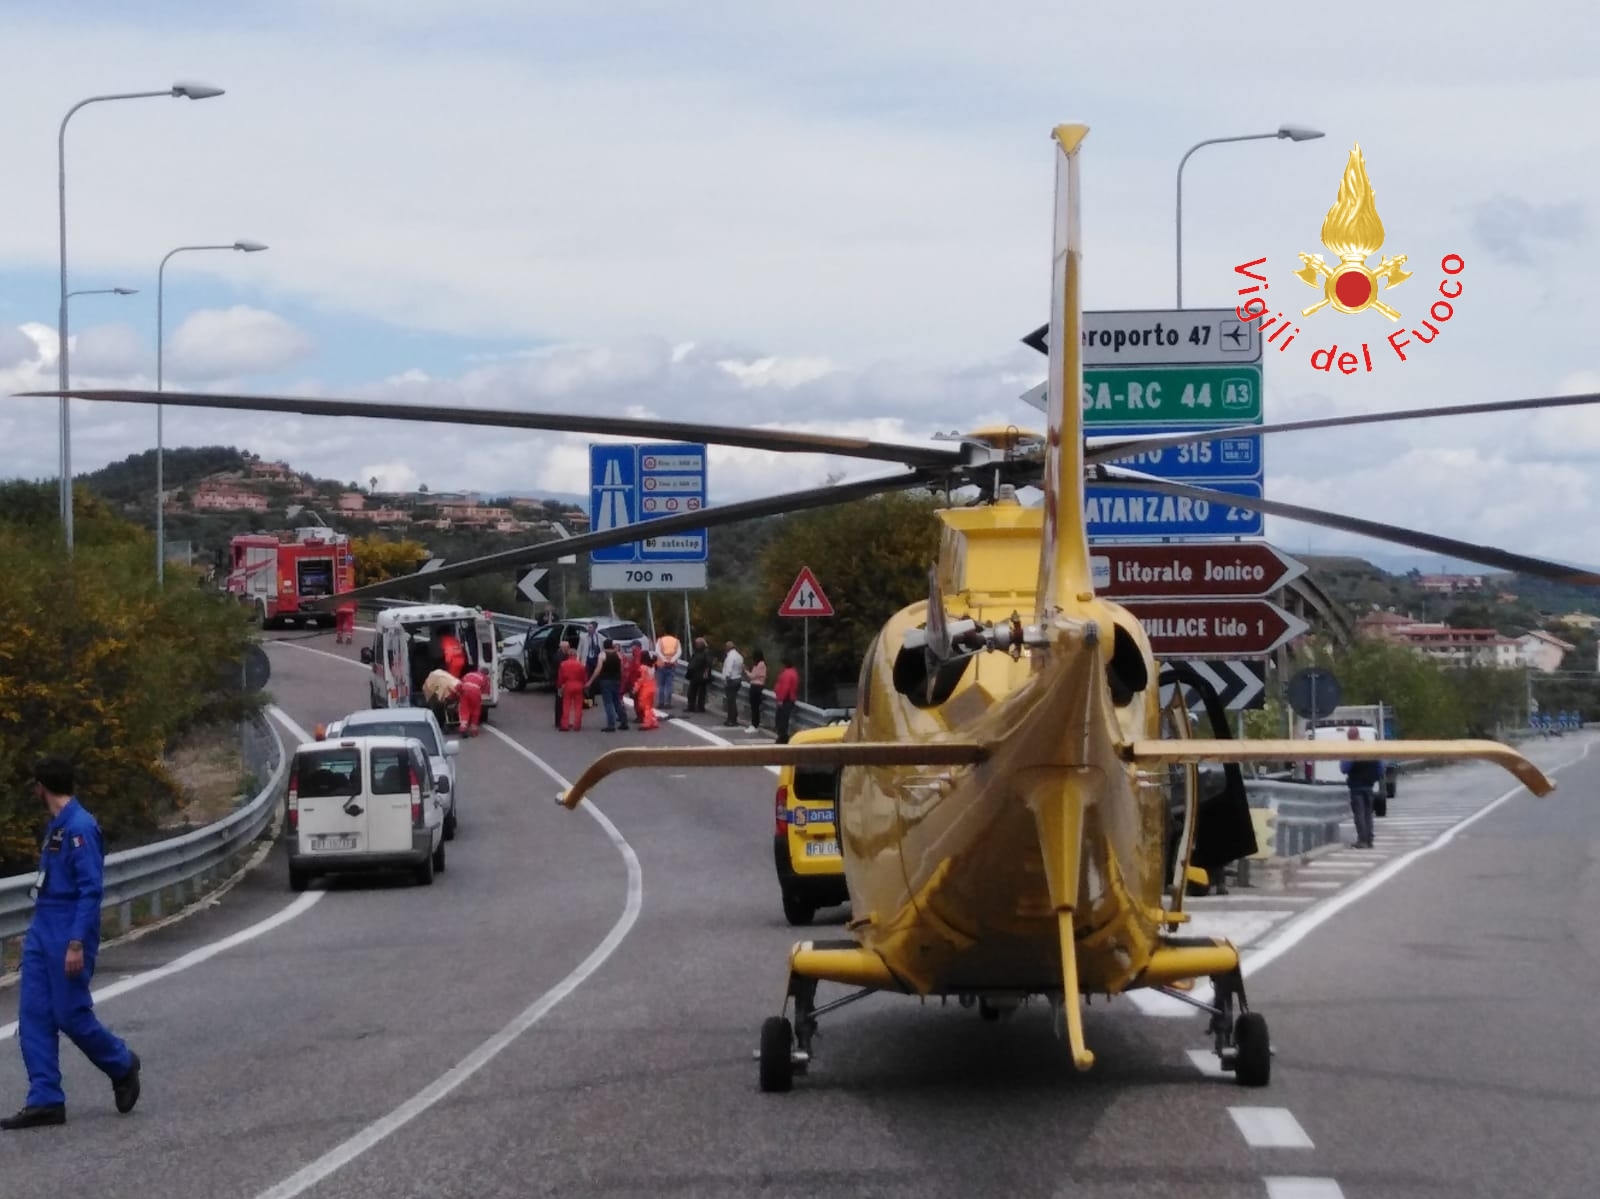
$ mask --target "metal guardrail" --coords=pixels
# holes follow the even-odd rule
[[[270,773],[258,792],[228,816],[184,834],[106,856],[104,867],[103,921],[112,909],[117,933],[128,931],[140,916],[160,918],[169,890],[173,892],[171,907],[181,907],[233,872],[232,860],[252,845],[277,811],[289,760],[281,736],[264,715],[253,718],[245,727],[244,757],[247,766],[258,778],[270,767]],[[31,873],[0,880],[0,942],[26,932],[34,905],[28,893],[35,876]]]

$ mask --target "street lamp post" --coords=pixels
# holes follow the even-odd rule
[[[183,97],[195,100],[210,98],[224,94],[223,89],[195,83],[176,83],[166,90],[99,95],[87,98],[73,105],[63,117],[58,134],[59,261],[60,297],[58,316],[58,387],[65,393],[69,385],[66,230],[65,137],[68,122],[78,110],[92,103],[155,97]],[[64,395],[60,399],[59,425],[60,429],[60,511],[66,545],[69,555],[74,547],[70,439],[70,399]]]
[[[1273,132],[1206,139],[1192,146],[1181,159],[1177,172],[1177,298],[1176,307],[1182,310],[1182,174],[1184,165],[1195,151],[1206,145],[1260,139],[1289,139],[1297,142],[1324,137],[1323,131],[1297,126],[1286,125]]]
[[[157,382],[157,392],[164,390],[164,271],[168,261],[176,254],[192,251],[227,250],[246,252],[258,252],[269,249],[264,243],[241,239],[229,244],[188,245],[174,248],[163,257],[158,268]],[[159,403],[156,408],[157,424],[156,486],[155,493],[156,515],[156,564],[158,585],[164,583],[164,476],[163,409]]]

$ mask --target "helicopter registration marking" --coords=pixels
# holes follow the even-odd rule
[[[839,856],[839,848],[837,840],[829,840],[808,842],[805,846],[805,855],[809,857],[820,856]]]

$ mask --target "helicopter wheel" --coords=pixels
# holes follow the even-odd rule
[[[792,1055],[793,1033],[790,1021],[786,1017],[767,1017],[761,1028],[759,1056],[759,1082],[761,1092],[787,1092],[792,1089],[793,1071]]]
[[[1234,1029],[1236,1081],[1242,1086],[1261,1087],[1269,1084],[1271,1065],[1271,1051],[1266,1021],[1259,1012],[1243,1012],[1237,1019]]]

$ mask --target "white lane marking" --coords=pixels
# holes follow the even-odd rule
[[[1337,1182],[1330,1178],[1291,1176],[1269,1176],[1264,1179],[1267,1189],[1268,1199],[1343,1199],[1343,1193]]]
[[[673,726],[680,728],[713,744],[721,746],[730,746],[734,744],[725,738],[711,731],[686,720],[681,721],[673,720]],[[775,775],[779,773],[779,767],[769,765],[764,768]]]
[[[1145,988],[1125,992],[1126,996],[1145,1016],[1169,1018],[1187,1017],[1199,1014],[1199,1010],[1161,992]],[[1210,1002],[1209,994],[1203,995],[1196,994],[1196,998],[1203,998],[1205,1002]]]
[[[1227,1070],[1222,1067],[1214,1051],[1192,1049],[1187,1051],[1188,1058],[1191,1063],[1199,1072],[1208,1077],[1221,1078],[1233,1078],[1233,1072]]]
[[[642,908],[642,872],[637,856],[615,825],[586,799],[578,805],[596,821],[623,858],[629,875],[624,910],[600,944],[568,975],[450,1069],[405,1102],[275,1186],[261,1193],[256,1199],[290,1199],[319,1183],[434,1106],[494,1059],[607,962],[631,930]],[[564,790],[573,785],[532,752],[496,728],[485,725],[484,729],[533,764]]]
[[[230,949],[270,932],[302,914],[322,898],[325,892],[316,891],[303,894],[272,916],[226,937],[198,948],[162,966],[126,977],[106,988],[93,993],[94,1002],[100,1003],[184,971]],[[17,1023],[0,1024],[0,1040],[9,1037],[17,1030]]]
[[[1430,843],[1390,860],[1355,883],[1343,893],[1300,914],[1286,923],[1276,935],[1242,956],[1241,967],[1247,977],[1274,961],[1296,945],[1323,923],[1381,886],[1414,862],[1446,846],[1461,832],[1489,815],[1527,789],[1519,784],[1473,814],[1447,830]],[[1597,742],[1590,741],[1579,755],[1545,772],[1548,776],[1557,774],[1584,760]]]
[[[1274,893],[1264,894],[1241,893],[1186,897],[1184,903],[1184,911],[1195,912],[1217,905],[1244,904],[1281,904],[1285,903],[1300,904],[1312,902],[1312,896],[1297,896]]]
[[[1329,881],[1306,880],[1297,882],[1293,885],[1301,888],[1330,890],[1339,888],[1344,885],[1342,882],[1334,880]]]
[[[201,946],[159,967],[121,978],[110,986],[93,992],[93,999],[97,1003],[112,999],[184,971],[226,951],[270,932],[302,914],[322,898],[325,892],[317,891],[303,894],[271,916],[221,939]],[[269,706],[268,711],[293,734],[307,740],[303,729],[277,706]],[[11,1037],[17,1030],[17,1022],[0,1025],[0,1040]]]
[[[364,672],[370,672],[371,668],[357,660],[339,654],[291,641],[266,640],[261,643],[265,646],[285,647],[326,657],[356,668]]]
[[[1280,1107],[1230,1107],[1228,1111],[1246,1142],[1253,1148],[1314,1148],[1314,1144],[1289,1109]]]

